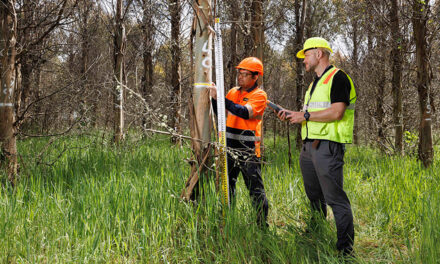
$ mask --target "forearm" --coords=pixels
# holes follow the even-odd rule
[[[335,103],[330,106],[332,107],[319,111],[309,112],[310,114],[309,121],[320,122],[331,122],[342,119],[344,115],[346,106],[345,103]],[[292,123],[301,123],[305,121],[304,112],[295,112],[288,110],[283,109],[278,115],[281,120],[288,120]]]
[[[309,121],[322,122],[332,122],[337,120],[341,120],[344,114],[344,111],[332,109],[333,108],[328,108],[320,111],[310,112],[310,116]]]
[[[237,104],[233,103],[231,100],[227,99],[225,99],[225,101],[226,109],[233,114],[241,118],[245,119],[249,119],[249,110],[244,106]]]
[[[225,99],[225,103],[226,109],[227,110],[233,114],[244,119],[249,119],[249,110],[244,106],[237,104],[233,103],[231,100],[227,99]],[[213,97],[211,100],[211,101],[214,112],[217,116],[217,99],[216,101]]]

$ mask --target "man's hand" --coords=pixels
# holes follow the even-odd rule
[[[298,123],[303,123],[301,122],[305,121],[304,112],[291,112],[290,114],[285,117],[290,121],[291,124]]]
[[[217,100],[217,88],[215,84],[216,83],[212,83],[211,87],[209,87],[210,96],[215,100]]]
[[[296,112],[285,109],[282,109],[278,114],[278,116],[282,121],[287,120],[289,120],[291,124],[296,123],[301,123],[306,120],[305,119],[304,116],[304,112]]]
[[[286,109],[282,109],[282,110],[278,112],[277,116],[283,121],[287,120],[288,118],[286,117],[292,113],[294,112]]]

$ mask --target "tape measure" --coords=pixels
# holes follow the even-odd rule
[[[215,18],[215,23],[214,27],[215,33],[214,43],[215,49],[215,65],[216,75],[217,97],[217,105],[218,127],[219,150],[221,186],[222,192],[222,203],[224,207],[223,214],[225,214],[225,208],[229,206],[229,187],[228,176],[226,142],[226,124],[225,101],[224,76],[223,67],[223,57],[222,38],[220,24],[220,18]]]

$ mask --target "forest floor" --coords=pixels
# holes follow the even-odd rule
[[[267,230],[261,230],[255,223],[255,214],[241,176],[238,181],[236,206],[228,211],[223,221],[219,195],[215,192],[215,180],[206,181],[204,198],[196,204],[184,202],[179,198],[191,170],[186,160],[191,159],[191,150],[186,144],[182,147],[172,145],[168,137],[151,137],[143,139],[132,133],[123,144],[116,149],[106,137],[80,136],[61,137],[55,140],[43,139],[27,139],[19,142],[20,164],[20,178],[15,188],[3,185],[0,189],[0,263],[437,263],[440,258],[440,152],[437,148],[435,161],[429,169],[424,169],[415,157],[386,156],[374,148],[348,145],[345,157],[344,186],[352,205],[355,227],[355,258],[344,259],[335,251],[336,233],[334,220],[330,208],[328,218],[322,220],[317,229],[306,232],[307,224],[311,214],[303,186],[298,161],[298,151],[292,154],[292,167],[288,167],[287,144],[285,139],[279,138],[275,146],[272,138],[267,137],[263,170],[263,178],[270,205]]]

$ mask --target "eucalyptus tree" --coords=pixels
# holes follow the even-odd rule
[[[168,0],[168,6],[170,15],[171,25],[171,48],[170,48],[172,64],[171,69],[171,78],[170,82],[171,86],[171,91],[170,95],[169,100],[171,104],[170,111],[170,121],[169,125],[171,129],[180,134],[181,132],[181,113],[180,109],[181,99],[181,79],[180,72],[181,54],[182,54],[180,45],[181,25],[181,0]],[[177,142],[177,137],[172,137],[173,142]]]
[[[391,56],[392,82],[392,89],[394,101],[393,110],[394,129],[395,131],[394,136],[395,138],[394,143],[396,152],[400,154],[403,152],[403,125],[402,102],[402,72],[403,68],[402,49],[403,39],[402,37],[399,13],[399,4],[397,0],[391,0],[391,8],[389,12],[390,25],[389,27],[391,35]]]
[[[117,0],[115,8],[114,29],[114,78],[115,88],[113,96],[114,110],[114,117],[113,121],[114,129],[114,140],[116,144],[120,143],[124,138],[124,128],[125,124],[124,117],[125,85],[126,85],[124,68],[125,66],[125,55],[127,38],[126,35],[126,27],[125,23],[130,6],[132,2],[131,0]]]
[[[139,0],[141,4],[142,10],[142,14],[141,25],[143,37],[142,47],[143,69],[141,85],[141,92],[144,99],[148,101],[152,93],[153,86],[154,82],[154,75],[153,54],[155,43],[156,27],[154,23],[156,18],[154,10],[158,7],[156,1],[150,0]],[[143,127],[147,128],[147,116],[144,114],[142,118],[142,123]]]
[[[17,23],[16,4],[14,0],[1,1],[0,8],[0,165],[1,173],[5,172],[10,183],[14,184],[16,179],[18,167],[17,158],[16,135],[16,130],[14,126],[15,119],[14,98],[14,94],[16,91],[16,80],[17,76],[16,65],[16,55]]]
[[[194,53],[194,67],[193,88],[190,109],[190,129],[192,141],[192,147],[195,161],[191,163],[191,172],[181,196],[188,200],[193,200],[197,198],[200,193],[201,189],[200,181],[207,177],[207,171],[211,148],[210,142],[211,138],[210,113],[209,115],[210,104],[209,93],[206,87],[211,85],[212,81],[212,33],[210,30],[210,26],[213,21],[212,12],[212,4],[211,0],[194,0],[193,5],[195,9],[195,21],[193,30],[195,34]]]
[[[434,153],[432,143],[432,122],[431,118],[432,112],[430,93],[432,76],[430,73],[430,64],[429,60],[430,56],[430,43],[428,42],[429,28],[427,24],[432,14],[431,9],[430,1],[412,0],[412,6],[413,10],[412,17],[412,21],[414,32],[414,38],[416,49],[417,80],[416,85],[418,91],[419,99],[420,122],[419,129],[419,138],[418,157],[426,168],[432,164]]]

